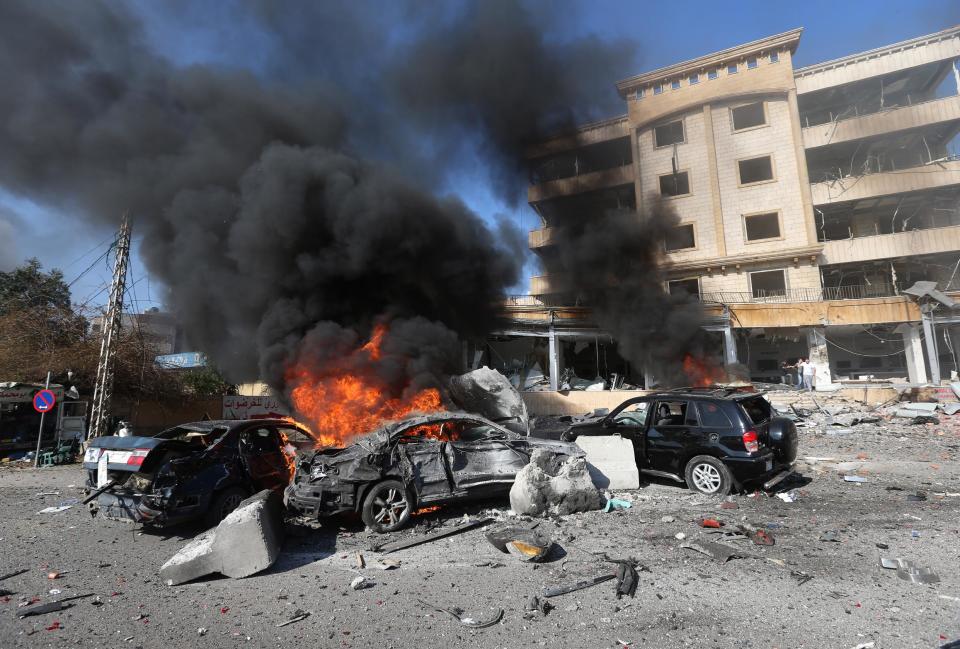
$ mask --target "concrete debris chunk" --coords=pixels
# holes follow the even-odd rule
[[[604,499],[591,480],[584,457],[567,458],[557,467],[556,455],[544,449],[536,449],[532,454],[529,464],[519,471],[510,492],[510,501],[512,510],[519,515],[543,516],[548,514],[561,515],[600,509],[604,503]]]
[[[576,443],[586,454],[587,466],[592,480],[597,487],[603,489],[638,489],[640,477],[635,458],[633,443],[619,435],[605,435],[601,436],[581,436],[576,439]]]
[[[160,568],[160,575],[163,582],[169,586],[181,584],[214,573],[220,573],[232,578],[248,577],[269,568],[278,557],[283,539],[282,501],[276,493],[270,490],[264,490],[245,500],[215,528],[200,535],[185,546]]]
[[[518,391],[502,373],[485,366],[478,369],[450,379],[449,388],[451,399],[464,410],[479,414],[521,434],[527,434],[529,429],[529,418],[526,405]]]

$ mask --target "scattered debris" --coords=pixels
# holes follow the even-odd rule
[[[383,570],[390,570],[399,568],[401,564],[400,560],[390,559],[384,559],[372,564],[372,567],[377,568]]]
[[[529,528],[519,527],[508,527],[486,533],[487,540],[495,547],[502,552],[510,554],[525,562],[539,562],[548,556],[555,543],[538,531]]]
[[[294,612],[294,616],[287,620],[283,622],[276,625],[276,627],[283,627],[293,623],[301,621],[309,617],[312,613],[301,610],[303,609],[298,609]]]
[[[703,528],[711,528],[716,529],[721,528],[724,524],[720,521],[716,519],[710,518],[703,518],[698,521],[699,526]]]
[[[686,534],[682,532],[679,532],[674,535],[675,539],[683,541],[686,537]]]
[[[55,571],[51,571],[47,573],[47,579],[52,580],[58,579],[62,574],[61,572]]]
[[[840,541],[839,532],[837,531],[830,530],[824,532],[820,535],[819,540],[825,542],[832,542],[839,543]]]
[[[205,636],[208,630],[206,627],[198,627],[197,631],[197,635],[200,636]]]
[[[802,585],[813,579],[813,576],[805,572],[798,570],[791,570],[790,574],[797,580],[798,585]]]
[[[867,482],[867,479],[861,476],[853,475],[844,475],[843,478],[845,482],[858,483],[863,483]]]
[[[875,642],[871,641],[869,642],[859,644],[852,648],[850,649],[871,649],[875,646]]]
[[[161,578],[168,586],[181,584],[217,572],[232,578],[240,578],[250,576],[271,566],[279,555],[283,534],[283,524],[282,503],[279,496],[271,490],[264,490],[240,503],[217,527],[199,536],[185,546],[159,569]]]
[[[744,555],[737,549],[731,546],[709,541],[695,541],[690,543],[681,545],[682,548],[689,549],[699,552],[723,563],[734,557],[743,557]]]
[[[922,502],[927,500],[927,495],[921,492],[914,494],[907,494],[907,501],[914,502]]]
[[[625,500],[617,499],[608,499],[605,506],[603,510],[606,513],[616,510],[628,509],[632,507],[631,503]]]
[[[387,554],[400,550],[424,544],[486,525],[493,522],[494,518],[483,518],[473,519],[454,527],[408,540],[374,546],[371,551]]]
[[[720,508],[726,510],[735,509],[739,508],[736,502],[730,501],[729,500],[721,503]]]
[[[0,576],[0,581],[3,581],[9,578],[23,574],[29,572],[29,568],[23,568],[25,569],[20,569]]]
[[[775,495],[781,500],[786,503],[791,503],[795,502],[798,498],[798,494],[796,490],[792,490],[787,492],[780,492]]]
[[[605,574],[597,576],[591,579],[583,580],[568,585],[549,588],[545,588],[543,592],[543,596],[548,598],[566,594],[594,586],[607,581],[617,578],[617,574]]]
[[[925,415],[921,415],[913,418],[910,422],[911,425],[938,424],[941,422],[937,417]]]
[[[59,599],[51,602],[23,608],[17,613],[18,617],[22,619],[28,617],[41,615],[57,611],[63,610],[72,606],[71,601],[94,596],[94,592],[85,594],[77,595]],[[32,598],[27,604],[31,604],[38,600],[38,598]]]
[[[880,562],[881,567],[888,569],[895,569],[899,578],[915,583],[930,584],[940,582],[939,576],[930,569],[919,565],[912,561],[898,558],[893,559],[881,557]]]
[[[661,517],[661,522],[666,523],[671,523],[675,521],[675,518],[672,516],[665,516]]]
[[[504,613],[503,609],[497,609],[493,616],[485,620],[472,617],[466,615],[464,610],[457,607],[448,609],[437,606],[418,599],[418,602],[423,606],[439,612],[448,614],[455,618],[464,626],[478,629],[490,627],[500,622],[503,617]]]
[[[529,464],[519,471],[510,492],[511,507],[514,513],[535,516],[542,516],[548,514],[560,515],[600,509],[603,505],[601,494],[594,485],[587,469],[586,460],[582,457],[569,457],[557,467],[556,454],[544,449],[535,449],[532,454]]]
[[[635,595],[639,581],[639,576],[633,559],[620,560],[616,559],[607,559],[611,562],[616,563],[618,567],[616,574],[617,583],[616,588],[616,596],[618,600],[625,595],[629,595],[632,599]]]
[[[364,569],[366,566],[365,559],[360,551],[356,551],[355,556],[356,565],[358,569]]]
[[[373,586],[373,583],[365,577],[361,575],[356,577],[351,581],[350,585],[353,590],[361,590]]]
[[[39,514],[49,514],[58,513],[70,509],[73,505],[61,505],[59,506],[53,506],[47,507],[37,512]]]
[[[531,595],[526,604],[524,618],[531,619],[538,613],[545,616],[556,607],[547,600],[536,595]]]

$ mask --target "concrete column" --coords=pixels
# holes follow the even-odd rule
[[[554,327],[551,324],[548,334],[549,348],[548,346],[550,388],[553,392],[559,390],[559,358],[556,334]]]
[[[738,363],[736,341],[733,335],[731,327],[728,326],[723,329],[724,344],[725,362],[726,365],[732,365]]]
[[[921,305],[921,319],[923,327],[926,344],[928,361],[930,368],[931,380],[934,385],[939,385],[941,380],[939,364],[939,357],[932,319],[930,314],[925,305]]]
[[[832,383],[832,377],[829,363],[828,346],[825,335],[825,328],[821,327],[817,327],[807,330],[808,354],[808,361],[813,364],[816,369],[814,381],[814,389],[829,387]]]
[[[908,378],[911,383],[923,384],[927,382],[927,375],[920,333],[920,325],[913,323],[905,323],[898,326],[895,331],[901,334],[903,341],[908,373]]]

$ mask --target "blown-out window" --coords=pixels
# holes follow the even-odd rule
[[[763,125],[766,123],[766,118],[764,106],[764,102],[760,101],[736,107],[731,109],[731,113],[733,126],[733,130],[741,130]]]
[[[771,271],[762,271],[750,273],[751,292],[754,298],[777,297],[781,297],[786,295],[786,287],[785,272],[782,270],[773,270]]]
[[[767,239],[775,239],[781,236],[779,216],[780,215],[776,212],[743,216],[747,241],[759,241]]]
[[[744,185],[754,183],[768,181],[773,179],[773,168],[771,156],[763,156],[761,157],[738,161],[738,168],[740,180],[740,184]]]
[[[684,128],[682,120],[677,120],[658,126],[654,128],[654,138],[656,147],[662,147],[685,142]]]
[[[671,197],[683,196],[690,193],[689,177],[687,171],[683,171],[675,173],[667,174],[659,177],[660,192],[662,196]]]
[[[695,243],[694,226],[691,224],[685,224],[673,228],[666,238],[665,243],[665,247],[668,252],[678,251],[695,248]]]

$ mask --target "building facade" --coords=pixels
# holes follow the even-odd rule
[[[674,235],[664,242],[665,291],[696,294],[712,316],[708,326],[719,333],[725,362],[746,364],[755,380],[781,380],[780,364],[808,356],[818,364],[818,383],[900,378],[919,384],[958,370],[950,292],[960,289],[960,155],[955,143],[960,124],[959,31],[959,27],[799,69],[792,64],[802,30],[790,31],[622,80],[616,84],[627,114],[542,142],[528,151],[532,175],[527,200],[542,222],[529,236],[529,247],[540,257],[544,273],[531,279],[530,294],[506,307],[511,322],[502,339],[526,335],[545,336],[543,371],[558,377],[566,356],[553,337],[600,341],[587,325],[590,314],[574,308],[562,276],[551,272],[551,239],[559,226],[613,209],[643,210],[651,200],[664,200],[680,218]],[[903,293],[919,281],[934,281],[942,299]]]

